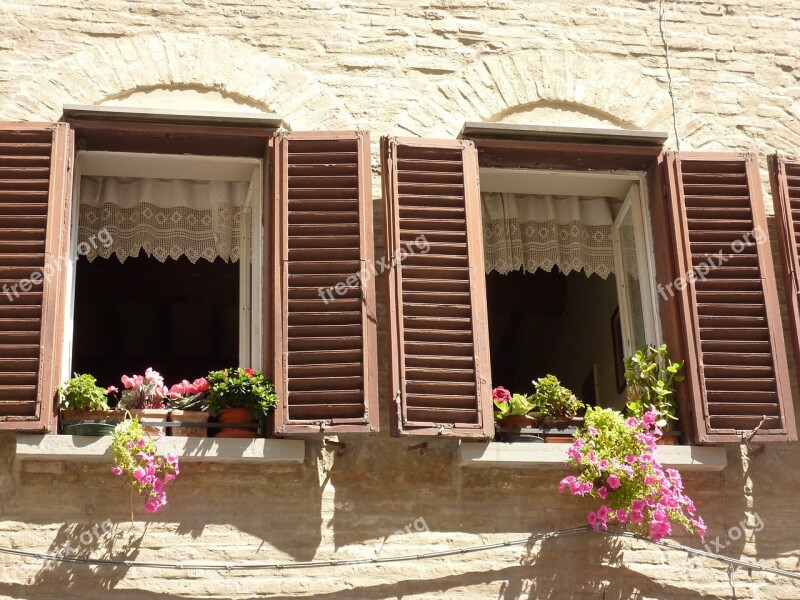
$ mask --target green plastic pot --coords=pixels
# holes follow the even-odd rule
[[[103,423],[93,423],[81,423],[64,426],[63,433],[67,435],[92,436],[105,436],[112,435],[115,428],[115,424]]]

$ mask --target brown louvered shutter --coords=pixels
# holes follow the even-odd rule
[[[770,157],[770,169],[772,193],[776,218],[776,226],[783,269],[785,293],[790,322],[797,371],[800,375],[800,306],[798,299],[800,288],[800,157],[789,157],[776,154]],[[793,423],[792,404],[790,400],[786,404],[787,419]]]
[[[275,205],[274,233],[275,249],[273,314],[275,331],[274,377],[280,401],[275,414],[275,431],[279,434],[374,432],[378,430],[377,393],[377,368],[371,185],[368,134],[360,132],[280,132],[276,134],[274,175]]]
[[[796,440],[796,436],[774,271],[761,192],[757,158],[752,154],[720,153],[668,153],[666,163],[677,244],[677,260],[681,273],[696,273],[694,281],[677,294],[685,320],[687,347],[687,379],[693,398],[694,423],[698,442],[742,442],[742,436],[758,431],[752,439],[759,442]]]
[[[381,149],[386,225],[387,264],[391,264],[387,285],[389,318],[389,358],[391,389],[396,412],[392,418],[394,434],[438,435],[491,438],[494,430],[491,398],[487,316],[477,157],[473,142],[465,141],[382,138]]]
[[[63,330],[65,277],[69,238],[73,141],[67,124],[42,124],[0,123],[0,422],[1,430],[49,431],[54,423],[54,393],[60,376]]]

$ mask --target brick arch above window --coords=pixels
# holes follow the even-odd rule
[[[465,121],[494,121],[536,105],[566,106],[582,114],[599,115],[625,129],[658,130],[671,130],[671,104],[667,87],[653,76],[645,74],[643,64],[630,60],[588,55],[576,49],[520,49],[501,56],[491,56],[473,63],[451,76],[433,81],[427,94],[422,94],[399,121],[399,128],[415,135],[455,136]]]
[[[64,104],[98,104],[142,90],[165,88],[211,90],[249,106],[281,115],[293,129],[332,130],[353,128],[355,121],[343,102],[339,99],[309,71],[293,61],[278,57],[244,43],[221,37],[166,33],[98,41],[90,48],[53,63],[49,69],[23,85],[0,110],[0,117],[9,120],[54,120],[60,116]],[[235,59],[238,68],[220,57]]]

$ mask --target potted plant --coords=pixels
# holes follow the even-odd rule
[[[215,415],[221,423],[247,424],[262,420],[276,404],[277,400],[273,384],[261,373],[248,368],[230,368],[211,372],[207,376],[209,387],[208,406],[211,413]],[[258,436],[257,432],[249,428],[223,428],[217,433],[217,437],[230,437],[253,438]]]
[[[560,381],[552,373],[533,382],[534,388],[533,401],[542,414],[541,425],[544,429],[552,429],[561,430],[557,432],[548,432],[545,436],[545,443],[571,443],[572,432],[563,431],[570,426],[580,426],[581,421],[577,416],[579,412],[585,408],[584,403],[578,399],[572,391],[562,385]]]
[[[115,475],[124,476],[128,482],[145,500],[145,509],[152,513],[157,512],[167,504],[167,500],[164,486],[176,478],[179,473],[179,465],[177,456],[169,454],[163,457],[158,455],[156,441],[152,439],[136,417],[131,418],[128,412],[129,417],[117,425],[113,432],[112,453],[114,464],[112,471]]]
[[[587,409],[583,426],[568,451],[567,465],[578,469],[580,474],[568,476],[561,480],[558,492],[595,499],[601,505],[588,513],[587,520],[595,530],[607,529],[609,523],[616,523],[637,533],[650,536],[655,542],[672,532],[672,522],[680,524],[690,533],[697,532],[702,539],[706,528],[702,518],[696,515],[695,504],[684,494],[680,473],[673,469],[664,469],[655,456],[656,443],[662,432],[656,424],[662,418],[657,408],[653,406],[639,418],[625,416],[613,409],[594,407]]]
[[[641,348],[632,356],[624,360],[627,389],[627,413],[640,419],[651,406],[655,406],[659,416],[656,426],[663,430],[670,431],[676,419],[675,394],[675,384],[685,379],[679,373],[684,363],[671,361],[668,355],[667,346],[663,344],[658,347],[647,345]],[[672,435],[659,438],[659,443],[676,443],[676,438]]]
[[[513,394],[500,385],[492,391],[495,421],[502,427],[512,429],[532,428],[537,426],[539,414],[536,405],[529,396],[517,393]]]
[[[156,371],[148,367],[144,375],[134,375],[130,377],[123,375],[121,379],[125,389],[122,391],[119,406],[129,411],[132,415],[147,419],[152,419],[160,421],[166,421],[169,412],[165,407],[165,401],[170,393],[164,385],[163,377]],[[146,426],[144,430],[154,433],[163,433],[164,426]]]
[[[95,378],[88,374],[76,374],[58,388],[60,413],[63,426],[63,433],[73,435],[109,435],[113,429],[113,423],[121,421],[121,414],[115,411],[111,413],[107,401],[108,393],[117,389],[112,387],[105,389],[97,385]]]
[[[169,390],[170,399],[168,403],[170,421],[186,423],[207,423],[209,418],[207,398],[209,387],[208,381],[203,377],[190,382],[186,380],[172,386]],[[170,433],[174,436],[201,437],[207,437],[207,427],[173,427]]]

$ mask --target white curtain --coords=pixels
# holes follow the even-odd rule
[[[129,257],[136,257],[140,251],[163,262],[168,258],[176,259],[185,255],[193,264],[200,258],[212,261],[219,257],[227,262],[238,261],[241,219],[249,184],[244,182],[173,180],[105,177],[84,177],[81,179],[78,242],[88,242],[78,248],[90,248],[87,257],[90,262],[97,257],[109,258],[113,252],[122,263]],[[113,241],[109,248],[97,243],[89,243],[105,227]]]
[[[564,274],[582,270],[587,276],[595,274],[605,279],[615,271],[611,232],[614,219],[620,204],[618,200],[600,197],[540,195],[505,193],[482,193],[483,226],[486,272],[495,271],[504,274],[521,268],[530,273],[540,269],[550,272],[555,265]]]

